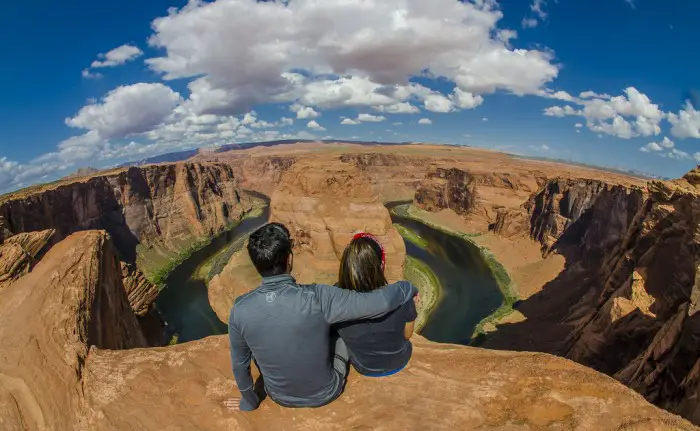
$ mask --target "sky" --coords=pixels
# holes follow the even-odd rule
[[[105,2],[36,0],[6,4],[0,14],[0,50],[5,60],[0,68],[0,193],[61,177],[83,166],[102,168],[173,151],[235,143],[284,139],[338,139],[395,142],[432,142],[483,147],[516,154],[569,160],[669,177],[679,177],[700,163],[700,61],[696,45],[700,2],[681,0],[353,0],[294,0],[136,1]]]

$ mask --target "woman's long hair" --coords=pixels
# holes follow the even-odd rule
[[[365,233],[356,235],[344,251],[340,264],[339,275],[339,287],[344,289],[353,290],[360,292],[369,292],[387,285],[387,281],[384,274],[384,252],[382,247],[376,238],[371,235]]]

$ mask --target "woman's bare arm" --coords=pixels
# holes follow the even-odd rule
[[[411,321],[413,322],[408,322],[405,324],[404,333],[405,339],[408,340],[411,338],[414,332],[415,321]]]

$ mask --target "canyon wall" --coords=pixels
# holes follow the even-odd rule
[[[181,163],[119,169],[79,180],[65,181],[39,189],[7,195],[0,202],[0,218],[3,222],[4,235],[25,234],[50,228],[52,244],[75,232],[92,229],[102,229],[108,232],[118,251],[118,255],[125,264],[123,268],[124,280],[132,307],[141,316],[145,315],[158,293],[158,288],[144,277],[144,273],[152,279],[184,250],[191,248],[196,243],[223,231],[254,206],[254,200],[239,187],[240,180],[230,165],[213,163]],[[4,271],[14,273],[23,272],[15,268]]]
[[[567,257],[567,268],[538,294],[518,305],[518,310],[528,318],[525,322],[498,326],[499,330],[486,340],[484,347],[547,351],[561,355],[606,373],[638,391],[652,402],[700,423],[700,412],[695,395],[700,388],[700,326],[695,312],[699,296],[697,280],[700,209],[698,170],[677,181],[649,183],[648,190],[611,185],[589,180],[551,180],[519,210],[501,212],[494,228],[509,235],[519,232],[541,242],[544,253],[557,252]]]
[[[106,233],[102,231],[87,231],[71,235],[51,248],[31,272],[0,292],[0,422],[0,428],[7,430],[61,430],[73,428],[82,407],[82,379],[90,345],[106,349],[119,349],[145,346],[145,341],[127,299],[121,280],[120,266]]]
[[[403,266],[405,258],[405,246],[402,238],[393,227],[389,213],[361,171],[343,163],[327,164],[322,166],[312,163],[297,162],[292,169],[285,173],[280,184],[271,197],[271,221],[282,223],[288,227],[295,241],[294,274],[301,283],[313,281],[334,284],[337,280],[339,260],[355,232],[362,231],[372,233],[379,239],[386,251],[386,275],[389,280],[395,281],[403,278]]]
[[[367,378],[351,372],[344,394],[330,405],[315,409],[286,409],[267,399],[257,411],[249,413],[230,411],[224,402],[239,395],[231,372],[227,336],[217,336],[169,347],[146,348],[121,282],[121,266],[107,234],[102,231],[84,231],[68,236],[45,253],[34,270],[0,292],[0,392],[0,429],[84,430],[237,429],[388,429],[503,429],[517,427],[564,429],[695,430],[691,424],[646,402],[641,396],[602,374],[572,362],[544,354],[491,351],[460,346],[434,344],[420,337],[415,338],[412,362],[400,373],[385,379]],[[406,401],[418,397],[422,400],[406,410]],[[403,412],[388,418],[387,412]]]

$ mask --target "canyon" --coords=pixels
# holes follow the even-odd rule
[[[266,428],[491,429],[696,429],[678,414],[700,424],[696,395],[700,389],[697,318],[697,246],[700,170],[672,182],[651,181],[584,167],[514,157],[485,150],[421,144],[395,146],[298,143],[198,154],[186,162],[114,169],[0,196],[0,357],[0,424],[3,429],[254,429]],[[222,403],[236,394],[225,335],[165,347],[155,334],[159,316],[153,306],[164,276],[193,249],[230,228],[262,204],[249,190],[270,196],[270,220],[287,224],[295,238],[295,275],[300,282],[333,282],[340,254],[355,231],[366,230],[378,235],[388,254],[387,276],[392,280],[403,278],[406,249],[384,203],[411,200],[410,214],[446,231],[468,234],[471,241],[489,251],[507,269],[511,291],[519,297],[513,312],[495,317],[475,347],[438,344],[417,336],[412,361],[404,372],[385,380],[351,375],[344,396],[322,409],[288,410],[266,400],[258,411],[248,414],[229,412]],[[225,322],[233,299],[258,285],[259,279],[243,248],[208,285],[209,302],[219,318]],[[398,409],[403,413],[387,419],[387,412]]]

